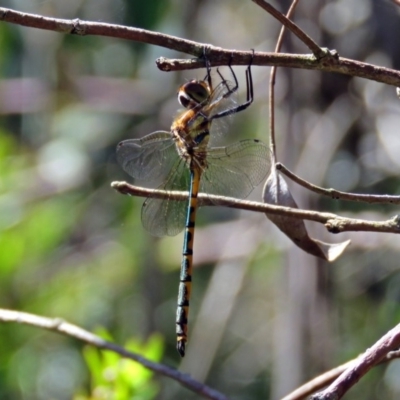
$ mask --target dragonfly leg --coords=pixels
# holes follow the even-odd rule
[[[205,61],[206,75],[203,81],[205,81],[206,79],[211,92],[213,90],[212,86],[211,71],[211,67],[210,62],[208,58],[206,53],[207,53],[208,46],[204,46],[203,51],[203,57]]]
[[[226,98],[233,94],[233,93],[237,91],[238,87],[239,87],[237,78],[235,73],[231,66],[233,57],[233,53],[231,53],[231,54],[228,66],[230,70],[235,83],[233,87],[229,87],[227,83],[227,81],[217,67],[217,72],[226,88],[227,88],[227,92],[223,95],[223,98]]]
[[[234,114],[244,110],[252,104],[254,98],[253,79],[252,81],[251,66],[253,61],[254,55],[254,49],[252,49],[252,55],[248,66],[246,70],[246,84],[247,88],[246,93],[246,102],[237,106],[221,112],[214,114],[210,119],[210,120],[224,117],[228,115]],[[229,65],[235,80],[235,85],[234,90],[231,89],[223,96],[226,97],[230,95],[234,92],[233,91],[237,90],[238,84],[236,77],[231,66]]]
[[[250,49],[252,50],[252,56],[249,64],[247,69],[246,70],[246,80],[247,94],[246,99],[247,99],[245,104],[249,103],[246,107],[252,103],[254,98],[254,92],[252,76],[251,71],[251,66],[253,62],[254,56],[254,49]]]

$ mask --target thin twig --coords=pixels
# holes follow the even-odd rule
[[[207,57],[211,66],[227,65],[230,61],[232,65],[247,65],[253,52],[247,52],[224,49],[207,44],[187,40],[174,36],[131,27],[104,23],[85,21],[77,19],[71,20],[52,18],[39,15],[24,13],[9,9],[0,7],[0,20],[19,25],[58,32],[65,34],[92,35],[104,36],[136,41],[156,45],[175,50],[198,57],[202,56],[204,48],[207,47]],[[400,87],[400,71],[340,57],[326,57],[319,59],[313,55],[255,52],[252,65],[274,66],[315,70],[337,73],[364,78],[394,86]],[[204,68],[204,61],[200,58],[189,60],[159,58],[156,62],[159,69],[166,71]]]
[[[293,2],[286,16],[279,11],[270,4],[265,0],[251,0],[269,13],[300,39],[312,52],[318,60],[331,55],[328,49],[323,49],[309,36],[299,27],[293,22],[289,19],[292,12],[296,6],[295,2]],[[281,33],[282,36],[282,30]]]
[[[310,400],[337,400],[343,397],[345,393],[361,379],[371,368],[383,361],[390,351],[396,351],[400,346],[400,324],[399,324],[386,334],[355,361],[355,363],[351,365],[327,388],[323,391],[312,396]]]
[[[336,379],[344,372],[348,369],[355,365],[359,357],[358,357],[343,364],[323,373],[301,386],[297,388],[292,392],[280,400],[301,400],[305,399],[317,391],[329,385]],[[400,351],[390,351],[385,358],[381,360],[378,364],[382,364],[390,361],[397,358],[400,358]]]
[[[272,155],[272,160],[274,164],[277,159],[276,151],[275,128],[275,90],[274,92],[275,86],[277,66],[271,68],[269,84],[269,124],[270,146],[271,151]],[[286,23],[281,29],[277,42],[275,49],[276,54],[280,52],[285,32],[285,27],[287,27]],[[285,17],[285,21],[291,22],[290,19],[297,5],[298,0],[294,0],[291,5]],[[264,2],[263,2],[264,5],[269,4]],[[256,2],[258,5],[259,3],[257,0]],[[268,5],[269,7],[273,6]]]
[[[275,167],[292,180],[301,186],[306,188],[315,193],[330,197],[336,200],[342,200],[358,202],[362,202],[372,204],[400,204],[400,196],[392,195],[381,195],[365,194],[349,193],[340,191],[332,188],[328,189],[323,188],[313,184],[301,178],[295,174],[287,168],[281,163],[277,163]]]
[[[400,217],[397,215],[385,221],[370,221],[344,217],[331,213],[297,209],[293,208],[237,199],[228,197],[205,194],[199,194],[198,198],[200,206],[210,206],[214,205],[223,206],[275,215],[281,215],[322,223],[330,233],[336,233],[355,231],[378,232],[395,233],[400,234]],[[142,197],[167,198],[178,201],[188,201],[188,192],[168,191],[148,189],[131,185],[126,182],[112,182],[111,185],[114,189],[123,194]]]
[[[49,330],[71,337],[100,349],[111,351],[120,355],[125,358],[130,359],[139,363],[145,367],[161,375],[171,378],[175,380],[192,391],[201,395],[206,398],[214,400],[229,400],[226,396],[211,388],[197,381],[188,375],[180,372],[171,367],[153,362],[135,353],[129,351],[111,342],[105,340],[100,337],[77,326],[66,322],[61,319],[55,318],[49,318],[12,310],[0,309],[0,322],[14,322]]]

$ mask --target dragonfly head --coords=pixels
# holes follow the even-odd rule
[[[192,109],[200,105],[205,103],[210,98],[211,92],[209,85],[204,81],[195,80],[191,80],[180,87],[178,91],[178,100],[180,104],[184,107],[188,109]]]

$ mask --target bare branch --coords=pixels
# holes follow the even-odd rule
[[[269,13],[300,39],[313,53],[318,59],[326,57],[331,55],[327,49],[323,49],[309,36],[300,28],[293,22],[289,19],[292,11],[290,9],[287,16],[284,15],[265,0],[251,0]],[[297,5],[294,3],[291,8],[292,10]]]
[[[400,234],[400,216],[395,216],[387,221],[372,221],[343,217],[337,215],[332,213],[311,211],[312,210],[302,210],[251,201],[242,200],[221,196],[199,194],[198,198],[200,206],[209,206],[216,205],[276,215],[290,216],[290,217],[322,223],[330,233],[337,233],[354,231],[383,232]],[[135,196],[161,198],[171,198],[177,201],[188,201],[188,192],[168,191],[148,189],[131,185],[126,182],[112,182],[111,186],[120,193]]]
[[[211,388],[193,379],[188,374],[184,374],[168,366],[153,362],[135,353],[128,351],[121,347],[75,325],[66,322],[58,318],[49,318],[27,313],[3,309],[0,309],[0,321],[5,323],[14,322],[49,330],[71,337],[100,349],[111,351],[118,354],[123,357],[137,362],[152,371],[175,380],[192,391],[206,398],[214,400],[229,400],[226,396]]]
[[[363,354],[355,360],[354,364],[350,365],[328,388],[321,392],[316,394],[311,397],[312,400],[337,400],[343,397],[345,393],[361,379],[371,368],[383,361],[390,351],[398,350],[400,346],[400,324],[399,324],[385,335]]]
[[[19,25],[53,31],[68,34],[105,36],[142,42],[172,49],[198,57],[202,56],[204,47],[207,49],[207,55],[211,66],[227,65],[230,61],[232,65],[248,65],[252,53],[240,51],[224,49],[207,44],[187,40],[174,36],[141,29],[112,24],[85,21],[77,19],[71,20],[53,18],[32,14],[24,13],[9,9],[0,7],[0,20]],[[253,61],[253,65],[298,68],[323,71],[361,77],[394,86],[400,87],[400,71],[361,62],[336,56],[333,51],[326,51],[327,56],[319,59],[313,55],[286,54],[282,53],[278,54],[263,52],[256,52]],[[187,60],[159,58],[156,62],[158,68],[164,71],[195,69],[204,67],[204,59]]]
[[[330,197],[336,200],[342,200],[358,202],[362,202],[372,204],[400,204],[400,196],[392,195],[383,195],[361,194],[343,192],[332,188],[328,189],[323,188],[313,184],[301,178],[288,169],[281,163],[277,163],[275,167],[292,180],[298,184],[318,194]]]

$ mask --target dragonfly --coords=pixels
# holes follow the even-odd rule
[[[244,110],[253,102],[253,86],[250,63],[246,70],[246,83],[247,89],[246,102],[239,105],[231,101],[232,95],[238,88],[238,81],[230,63],[229,67],[235,82],[226,81],[217,68],[221,82],[213,89],[210,68],[207,64],[207,74],[204,80],[189,80],[178,89],[178,101],[185,109],[173,120],[170,131],[156,131],[142,138],[122,141],[117,145],[117,160],[124,170],[135,179],[149,182],[162,181],[160,188],[168,192],[185,189],[189,193],[187,202],[175,200],[167,196],[163,199],[147,198],[142,206],[141,217],[144,228],[155,236],[173,236],[184,230],[184,238],[176,316],[176,346],[181,358],[185,355],[188,333],[188,316],[192,285],[193,249],[196,215],[199,193],[245,198],[258,186],[268,173],[270,166],[268,146],[258,140],[243,140],[225,147],[211,147],[209,142],[211,126],[214,121]]]

